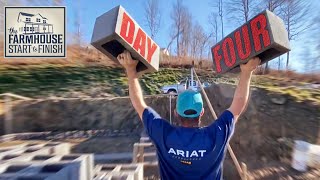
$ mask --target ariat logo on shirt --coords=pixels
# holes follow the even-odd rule
[[[195,158],[204,157],[204,152],[205,154],[206,150],[200,150],[186,151],[177,149],[175,150],[172,148],[170,148],[168,152],[168,154],[172,154],[178,156],[180,156],[184,158]]]
[[[187,165],[191,165],[193,163],[190,161],[182,161],[184,160],[180,161],[181,163]]]
[[[196,161],[201,160],[204,156],[204,152],[205,154],[206,150],[196,150],[186,151],[178,149],[170,148],[168,152],[168,154],[172,156],[172,158],[179,160],[180,160],[181,163],[185,165],[191,165],[192,163],[192,161]]]

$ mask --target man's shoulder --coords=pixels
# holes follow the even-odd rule
[[[221,117],[227,117],[232,119],[234,116],[231,110],[229,109],[225,109],[227,110],[224,110],[220,116]]]

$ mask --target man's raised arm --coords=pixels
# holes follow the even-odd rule
[[[131,100],[133,106],[139,115],[140,119],[142,119],[142,115],[144,110],[147,106],[143,98],[143,96],[140,84],[139,83],[137,74],[136,69],[136,67],[138,63],[138,61],[132,59],[130,53],[131,52],[125,51],[121,54],[119,54],[117,58],[122,66],[125,68],[127,74],[129,87],[129,96]]]
[[[250,84],[252,73],[260,63],[260,59],[256,57],[250,60],[245,64],[240,65],[241,70],[239,83],[235,91],[234,97],[231,105],[229,109],[228,109],[234,116],[236,122],[238,118],[245,108],[246,108],[248,101],[250,89]]]

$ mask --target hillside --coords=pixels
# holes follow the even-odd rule
[[[127,95],[127,81],[124,72],[121,68],[116,68],[101,66],[88,67],[84,66],[71,66],[49,65],[45,66],[34,65],[30,66],[8,66],[0,68],[0,81],[1,85],[0,89],[0,93],[10,92],[30,97],[37,98],[50,96],[67,97],[93,97],[116,96],[123,96]],[[160,93],[159,88],[166,84],[174,83],[189,72],[185,70],[180,71],[176,69],[164,69],[156,73],[146,74],[141,79],[141,84],[146,94],[156,94]]]
[[[128,94],[127,80],[123,70],[118,67],[114,67],[98,65],[94,66],[77,65],[46,64],[48,65],[0,65],[0,93],[10,92],[29,97],[35,98],[58,97],[96,97],[125,96]],[[320,90],[316,86],[317,81],[310,82],[293,79],[289,77],[265,75],[256,75],[252,81],[253,85],[276,93],[285,94],[295,97],[297,101],[310,101],[320,105]],[[164,85],[173,84],[190,75],[190,69],[160,68],[160,71],[143,75],[140,80],[141,85],[146,95],[151,95],[160,94],[160,88]],[[204,70],[197,70],[199,76],[202,81],[206,81],[212,83],[236,84],[238,80],[236,74],[215,75],[212,71]]]

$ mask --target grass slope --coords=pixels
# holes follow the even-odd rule
[[[120,68],[114,68],[102,66],[95,66],[91,67],[81,66],[51,65],[40,65],[18,66],[4,65],[0,67],[0,93],[10,92],[25,96],[34,98],[52,96],[68,97],[68,93],[73,92],[80,92],[83,94],[92,95],[92,91],[96,94],[105,93],[117,96],[124,96],[128,94],[127,78],[125,76],[124,71]],[[274,92],[289,95],[295,97],[297,101],[302,101],[307,100],[320,104],[320,90],[316,89],[300,88],[306,84],[305,82],[288,81],[282,78],[277,78],[270,76],[254,76],[252,83],[253,85]],[[145,94],[160,94],[160,88],[164,85],[173,84],[188,76],[191,72],[187,69],[180,69],[162,68],[158,72],[146,74],[140,78],[140,82]],[[236,74],[219,75],[215,75],[210,71],[198,71],[201,80],[213,83],[223,83],[236,84],[238,80]]]
[[[93,88],[101,86],[105,88],[100,89],[102,92],[111,94],[117,96],[127,95],[127,79],[122,69],[99,66],[94,67],[74,66],[45,65],[47,66],[4,66],[0,68],[0,93],[10,92],[29,97],[43,97],[53,95],[51,94],[63,96],[63,93],[74,91],[86,92]],[[183,71],[171,69],[165,69],[158,72],[144,75],[140,80],[144,91],[147,94],[155,94],[160,93],[160,87],[167,84],[175,83],[182,78],[188,71]]]

